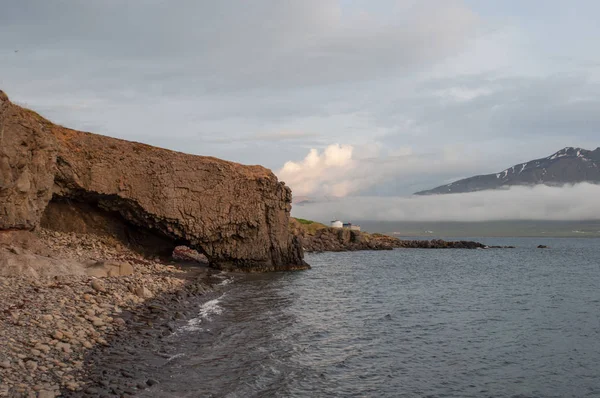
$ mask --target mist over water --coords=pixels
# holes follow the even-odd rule
[[[485,244],[516,245],[516,250],[434,250],[400,249],[395,251],[309,254],[306,259],[314,268],[304,272],[236,276],[224,294],[209,305],[200,302],[198,309],[201,330],[179,331],[164,348],[174,357],[159,368],[159,385],[144,396],[163,397],[314,397],[318,396],[355,397],[373,396],[382,397],[590,397],[600,395],[600,302],[599,241],[595,239],[481,238]],[[535,249],[538,244],[548,245],[549,249]]]
[[[296,217],[325,221],[334,219],[355,220],[400,221],[410,222],[419,221],[437,222],[441,221],[470,222],[501,220],[600,220],[600,185],[584,183],[559,187],[537,185],[532,187],[516,186],[506,189],[443,195],[388,197],[351,196],[337,199],[317,200],[312,203],[293,206],[292,215]]]

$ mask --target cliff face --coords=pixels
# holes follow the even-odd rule
[[[51,124],[40,118],[34,116],[32,112],[11,104],[4,92],[0,91],[0,230],[15,229],[31,229],[35,227],[52,195],[57,147],[56,142],[51,133]]]
[[[159,237],[173,246],[184,244],[206,255],[212,266],[223,269],[250,271],[269,271],[307,268],[298,240],[287,231],[291,205],[291,191],[268,170],[259,166],[246,166],[209,157],[188,155],[146,145],[68,129],[51,124],[40,116],[10,103],[4,95],[0,116],[1,145],[0,182],[0,229],[19,228],[32,228],[39,224],[46,205],[52,200],[49,214],[44,217],[45,227],[69,229],[69,217],[61,217],[61,209],[82,204],[108,216],[120,218],[120,222]],[[86,224],[82,217],[78,222]]]

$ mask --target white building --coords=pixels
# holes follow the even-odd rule
[[[333,222],[332,220],[330,226],[334,228],[343,228],[343,222],[339,220],[334,220]]]

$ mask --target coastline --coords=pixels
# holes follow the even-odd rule
[[[509,248],[513,247],[488,246],[478,242],[468,240],[448,241],[440,239],[423,240],[413,239],[400,239],[396,237],[380,233],[368,233],[363,231],[344,228],[329,227],[319,223],[308,220],[302,220],[290,218],[290,233],[298,238],[305,252],[333,252],[379,250],[388,250],[404,248],[421,249],[476,249]]]
[[[0,276],[0,341],[4,342],[0,347],[0,397],[40,397],[125,396],[138,394],[157,383],[152,373],[157,371],[156,363],[168,360],[168,355],[161,352],[161,343],[198,314],[199,305],[214,299],[222,289],[224,279],[234,274],[210,268],[191,252],[178,250],[178,261],[146,257],[104,236],[89,234],[66,233],[40,229],[34,234],[42,245],[51,248],[51,258],[58,263],[98,263],[99,258],[104,265],[129,264],[132,274],[97,277],[86,274],[67,274],[69,267],[55,269],[63,275],[37,275],[35,269],[21,268],[11,270],[15,274]],[[383,235],[361,233],[368,238],[352,243],[382,244],[376,250],[395,248],[402,241]],[[0,248],[6,253],[18,252],[19,258],[25,258],[36,245],[32,242],[28,251],[12,246]],[[413,241],[414,247],[440,248],[447,242]],[[362,250],[355,246],[341,250]],[[330,251],[341,251],[327,245]],[[37,269],[40,273],[51,269]]]
[[[92,396],[97,396],[93,386],[95,382],[93,361],[102,352],[108,352],[122,340],[128,347],[132,341],[146,341],[170,333],[174,322],[190,315],[195,297],[210,295],[221,280],[214,277],[221,272],[204,266],[176,266],[157,259],[149,259],[124,248],[117,248],[103,243],[101,237],[42,231],[41,238],[52,242],[54,251],[61,253],[60,260],[68,262],[69,258],[81,256],[82,247],[93,246],[82,256],[92,257],[96,256],[128,263],[135,269],[132,275],[96,278],[88,275],[37,275],[30,273],[0,276],[0,342],[0,397],[31,397],[50,398],[58,396],[82,396],[89,387]],[[119,395],[138,392],[143,383],[147,388],[149,378],[134,383],[122,382],[109,387],[102,393]]]

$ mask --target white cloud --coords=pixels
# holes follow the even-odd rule
[[[352,158],[353,146],[334,144],[329,146],[321,153],[316,149],[311,149],[306,157],[300,162],[287,161],[278,173],[279,177],[289,185],[297,195],[308,195],[317,192],[325,195],[344,196],[355,190],[351,182],[343,177],[356,166],[356,162]]]
[[[519,186],[504,190],[484,191],[460,194],[425,196],[395,197],[352,197],[294,207],[292,211],[293,216],[318,220],[327,220],[334,214],[341,219],[389,221],[464,221],[469,222],[499,220],[587,220],[600,218],[600,185],[582,183],[561,187],[551,187],[540,185],[533,187]]]
[[[379,143],[371,143],[361,146],[333,144],[328,146],[321,152],[313,147],[302,161],[287,161],[277,174],[279,178],[292,188],[294,196],[329,196],[342,197],[363,192],[389,182],[393,184],[402,191],[401,184],[413,185],[415,179],[423,179],[424,188],[428,186],[426,177],[437,174],[445,174],[462,175],[480,160],[478,153],[470,153],[461,146],[445,146],[440,154],[415,153],[411,147],[403,146],[396,148],[389,148],[384,152]],[[417,190],[407,186],[406,189]]]

